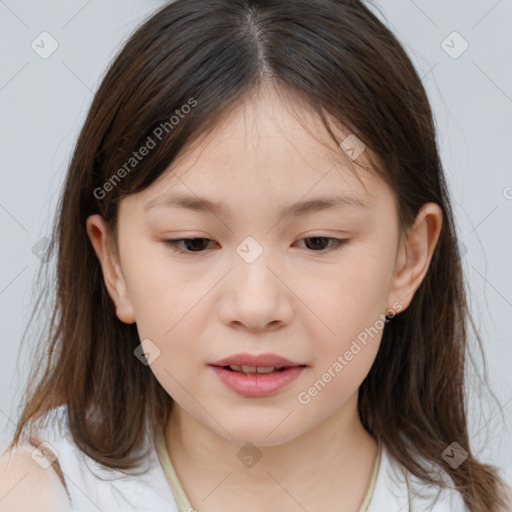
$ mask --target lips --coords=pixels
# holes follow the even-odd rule
[[[288,386],[302,374],[307,366],[274,354],[253,355],[244,353],[233,355],[210,364],[211,368],[225,386],[239,395],[246,397],[266,397],[274,394]]]
[[[278,369],[300,366],[306,366],[299,363],[295,362],[274,354],[269,354],[253,355],[246,353],[239,354],[236,354],[210,364],[213,366],[222,367],[227,367],[231,366],[240,367],[267,368],[274,367]]]
[[[265,373],[256,372],[250,373],[233,370],[229,367],[209,365],[210,367],[224,385],[233,392],[241,396],[249,398],[266,397],[273,395],[284,389],[297,379],[306,369],[306,365],[292,366]]]

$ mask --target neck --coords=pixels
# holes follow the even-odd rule
[[[238,510],[242,502],[247,512],[280,507],[284,511],[315,510],[321,502],[323,510],[330,510],[354,512],[358,510],[367,490],[377,451],[377,441],[362,427],[357,410],[357,393],[334,414],[315,428],[279,445],[267,446],[251,446],[235,444],[211,431],[174,402],[165,430],[166,442],[173,465],[192,506],[206,512]]]

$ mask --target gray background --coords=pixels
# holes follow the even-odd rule
[[[378,3],[388,25],[406,48],[422,76],[434,109],[443,161],[453,197],[473,312],[485,345],[489,380],[500,402],[499,406],[470,388],[470,433],[475,453],[512,474],[512,438],[505,426],[512,423],[512,339],[509,320],[512,316],[512,175],[510,157],[512,138],[512,0],[453,1],[388,0]],[[0,360],[0,426],[3,438],[13,429],[15,415],[15,402],[28,368],[28,344],[20,351],[20,340],[30,314],[34,277],[40,263],[38,252],[46,235],[76,136],[103,72],[127,35],[144,19],[166,2],[155,0],[46,0],[0,0],[0,167],[1,171],[0,208],[0,339],[2,356]],[[58,44],[57,50],[45,59],[31,47],[32,41],[40,54]]]

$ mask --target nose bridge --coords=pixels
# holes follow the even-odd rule
[[[286,296],[286,288],[278,277],[280,265],[276,260],[274,252],[270,248],[266,248],[253,237],[248,235],[237,247],[229,285],[225,290],[227,294],[223,299],[221,308],[225,323],[236,322],[252,329],[261,329],[268,325],[275,326],[288,323],[291,319],[292,308]]]
[[[272,260],[276,266],[275,256],[269,247],[266,247],[253,236],[247,236],[236,248],[237,257],[235,260],[235,278],[240,284],[249,285],[249,289],[257,289],[259,284],[268,287],[270,281],[277,281],[275,277],[268,267],[272,267]]]

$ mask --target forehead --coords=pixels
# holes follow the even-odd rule
[[[149,189],[145,195],[153,204],[165,193],[173,192],[174,198],[181,196],[181,204],[193,205],[195,195],[197,209],[201,208],[202,199],[215,198],[228,210],[227,203],[234,197],[272,197],[277,204],[289,204],[291,200],[310,199],[321,196],[342,196],[353,205],[368,203],[382,192],[383,182],[371,167],[364,151],[352,161],[343,142],[340,146],[330,138],[319,117],[301,102],[290,103],[273,89],[264,88],[225,115],[212,129],[195,140],[177,156],[171,165]],[[359,154],[364,147],[355,135],[339,123],[330,126],[338,140],[362,145],[355,148]]]
[[[313,171],[323,172],[325,163],[342,163],[341,168],[356,164],[370,170],[364,154],[352,161],[342,149],[347,149],[344,143],[341,147],[330,138],[317,113],[311,111],[310,107],[295,94],[284,94],[274,87],[262,86],[262,88],[226,113],[216,124],[214,128],[201,136],[180,153],[174,163],[178,166],[180,160],[190,161],[196,158],[203,160],[227,161],[227,165],[239,164],[246,154],[251,156],[251,163],[262,166],[270,161],[275,165],[294,162],[301,166],[310,165]],[[341,122],[331,123],[331,127],[339,141],[356,141],[357,137]]]

